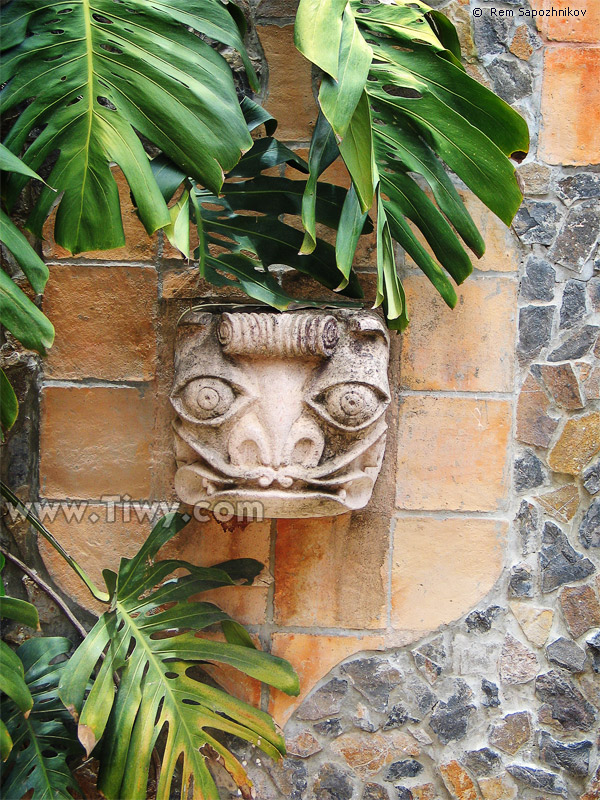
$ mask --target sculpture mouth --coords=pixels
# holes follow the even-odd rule
[[[175,487],[179,496],[190,505],[216,506],[219,502],[231,500],[260,503],[265,517],[280,516],[295,517],[307,503],[330,507],[326,514],[338,514],[361,507],[365,493],[372,490],[376,475],[376,467],[371,468],[375,474],[371,476],[363,469],[357,468],[327,479],[309,481],[283,474],[276,480],[259,476],[253,479],[233,480],[225,476],[221,477],[208,468],[197,462],[180,466],[176,474]]]

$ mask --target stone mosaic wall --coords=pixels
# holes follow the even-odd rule
[[[202,564],[248,555],[267,563],[274,580],[252,588],[219,590],[213,598],[250,627],[260,645],[290,659],[301,675],[301,698],[269,697],[257,684],[226,673],[228,688],[270,709],[285,728],[290,755],[279,768],[245,752],[261,800],[489,800],[599,797],[600,645],[600,262],[596,245],[600,224],[600,4],[595,0],[475,0],[439,2],[458,27],[468,70],[526,115],[532,134],[531,154],[518,170],[527,199],[509,232],[465,191],[464,196],[485,237],[488,251],[459,293],[458,309],[450,313],[409,262],[403,268],[412,319],[410,330],[392,345],[392,380],[396,388],[385,461],[371,505],[363,512],[330,519],[252,523],[192,522],[173,544],[172,553]],[[241,299],[213,292],[161,237],[149,241],[131,208],[125,214],[127,248],[73,259],[48,239],[43,248],[52,273],[43,306],[57,328],[57,341],[43,367],[3,346],[25,404],[1,468],[29,499],[87,501],[80,520],[59,514],[49,527],[96,576],[138,547],[150,525],[128,502],[173,501],[169,391],[174,330],[179,314],[199,298]],[[310,65],[293,49],[294,0],[254,0],[252,36],[268,109],[281,120],[277,136],[304,153],[316,116]],[[95,610],[73,575],[40,543],[49,576],[85,609]],[[373,239],[365,239],[357,263],[368,292],[374,288]],[[30,531],[6,525],[21,555],[37,559]],[[586,17],[533,19],[526,11],[585,7]],[[289,289],[325,297],[301,277],[282,270],[280,280]],[[63,623],[50,605],[42,618],[54,631]],[[343,170],[333,164],[325,176],[343,184]],[[112,522],[109,496],[119,496]]]

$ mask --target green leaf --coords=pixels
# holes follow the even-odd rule
[[[361,205],[361,209],[363,213],[368,211],[372,204],[377,180],[377,169],[374,158],[371,114],[367,94],[363,92],[347,129],[346,135],[340,144],[340,152],[353,181]]]
[[[241,253],[224,253],[218,259],[205,255],[203,276],[215,286],[228,286],[242,290],[251,298],[282,311],[292,308],[297,300],[283,290],[275,278],[263,270],[259,262]]]
[[[513,166],[506,156],[522,157],[530,145],[526,123],[511,107],[467,74],[460,62],[460,48],[455,27],[441,12],[435,11],[420,0],[397,0],[393,3],[368,3],[351,0],[349,7],[357,29],[374,55],[360,102],[352,113],[351,103],[334,102],[342,96],[343,77],[356,89],[361,84],[363,66],[357,55],[352,67],[348,32],[339,47],[315,31],[305,30],[305,36],[313,36],[312,49],[305,44],[304,51],[315,64],[314,47],[331,48],[320,60],[339,55],[340,84],[325,75],[319,96],[322,108],[338,132],[349,126],[339,148],[351,176],[362,214],[367,211],[376,186],[385,215],[378,231],[379,284],[378,303],[384,305],[390,327],[402,328],[406,322],[402,288],[394,273],[390,237],[404,248],[433,283],[449,306],[456,304],[456,293],[444,269],[457,284],[465,280],[473,266],[458,237],[479,257],[484,253],[483,241],[445,169],[449,168],[504,222],[509,225],[522,200]],[[338,264],[342,273],[347,270],[358,242],[354,223],[358,218],[354,201],[349,196],[343,216],[344,238],[338,234]],[[434,252],[434,259],[411,230],[408,219],[415,225]],[[414,177],[424,177],[433,195],[433,202]],[[307,240],[311,240],[311,220],[307,215]],[[348,64],[348,77],[341,75],[341,64]]]
[[[170,224],[164,227],[164,232],[170,243],[182,253],[188,260],[190,256],[190,228],[189,190],[184,190],[177,202],[169,209],[171,222]]]
[[[404,290],[398,276],[395,261],[392,239],[384,205],[380,194],[378,193],[377,228],[377,260],[378,278],[376,306],[383,303],[387,320],[400,330],[404,329],[408,323]]]
[[[456,60],[455,64],[464,70],[461,63],[461,49],[458,34],[455,27],[450,21],[442,12],[435,10],[430,10],[427,14],[427,18],[432,29],[440,43],[454,56]]]
[[[18,401],[13,388],[4,371],[0,367],[0,424],[3,431],[7,431],[12,427],[16,420],[18,415]]]
[[[305,232],[305,236],[300,249],[300,254],[307,255],[314,251],[317,243],[316,230],[316,208],[318,179],[322,172],[340,155],[334,132],[325,115],[320,111],[310,146],[308,163],[309,169],[309,177],[304,189],[302,204],[302,221]]]
[[[4,641],[0,641],[0,691],[7,695],[21,712],[28,715],[33,705],[33,700],[28,687],[24,679],[24,671],[22,663],[17,656]]]
[[[55,240],[73,253],[121,246],[124,242],[118,192],[109,164],[116,161],[126,176],[143,223],[149,232],[169,224],[169,213],[156,184],[138,133],[164,152],[187,175],[218,193],[225,175],[252,144],[227,62],[197,33],[238,49],[254,80],[235,17],[219,0],[172,0],[149,3],[133,0],[125,4],[99,0],[92,6],[88,0],[59,0],[43,6],[33,0],[14,0],[2,11],[3,89],[0,110],[4,113],[30,100],[10,130],[4,142],[13,153],[20,153],[34,129],[41,131],[24,152],[23,160],[33,170],[39,169],[54,152],[59,154],[48,181],[61,195],[55,222]],[[44,187],[29,218],[28,227],[39,236],[57,195]],[[7,182],[6,193],[10,208],[29,177],[13,175]]]
[[[340,141],[345,135],[364,88],[373,56],[373,52],[364,39],[359,30],[349,6],[344,11],[337,80],[326,75],[323,79],[319,93],[319,102],[323,113]]]
[[[277,140],[271,137],[266,137],[256,141],[250,151],[245,154],[235,168],[228,173],[228,177],[256,177],[264,170],[283,164],[287,164],[301,172],[305,173],[309,171],[308,164],[292,150]]]
[[[303,240],[302,232],[279,218],[283,213],[299,215],[305,192],[305,182],[261,176],[251,181],[225,184],[221,198],[196,189],[196,196],[201,208],[206,251],[206,268],[218,269],[218,262],[222,262],[224,273],[231,272],[232,267],[245,267],[248,276],[252,261],[263,269],[265,274],[271,265],[282,264],[309,275],[332,290],[339,286],[339,274],[336,263],[334,247],[323,240],[318,240],[312,254],[299,255]],[[336,227],[344,196],[344,189],[325,184],[317,193],[315,213],[316,221]],[[210,245],[226,248],[230,253],[244,255],[248,260],[225,258],[222,254],[215,258],[210,253]],[[361,297],[363,292],[353,272],[344,294],[351,297]],[[273,285],[264,283],[269,292],[276,291]],[[286,305],[292,300],[288,296]]]
[[[2,704],[2,715],[8,734],[12,737],[13,747],[2,775],[2,793],[5,798],[20,798],[32,790],[32,800],[72,800],[71,789],[79,794],[79,788],[67,764],[67,759],[71,756],[82,752],[77,740],[73,723],[57,695],[57,687],[65,662],[54,664],[50,662],[67,654],[72,644],[67,639],[56,637],[49,638],[41,637],[28,640],[17,649],[15,657],[24,673],[24,679],[31,694],[33,707],[27,718],[11,703]]]
[[[199,681],[194,665],[209,663],[226,664],[289,693],[298,693],[298,679],[289,663],[254,648],[246,632],[214,604],[189,600],[202,591],[255,575],[257,567],[255,561],[229,562],[209,568],[199,567],[177,560],[155,560],[158,550],[185,524],[183,515],[170,514],[158,524],[135,557],[122,560],[112,609],[104,614],[70,660],[62,676],[58,693],[79,723],[79,737],[88,752],[100,746],[99,790],[109,799],[145,800],[152,749],[157,745],[161,751],[161,771],[156,800],[168,800],[176,768],[180,763],[181,796],[195,800],[218,799],[217,790],[205,760],[215,756],[230,773],[243,794],[250,790],[243,767],[213,734],[213,730],[233,734],[253,744],[275,759],[285,752],[283,739],[267,715]],[[222,623],[229,642],[200,638],[200,632],[214,623]],[[183,569],[189,573],[162,582],[167,575]],[[116,688],[111,677],[114,672],[120,676]],[[190,780],[194,783],[188,796]]]
[[[15,173],[39,180],[40,182],[45,183],[41,177],[29,167],[19,158],[14,154],[4,145],[0,143],[0,170]]]
[[[338,75],[338,54],[342,37],[343,25],[342,18],[344,10],[347,4],[347,0],[300,0],[295,21],[295,44],[299,51],[307,58],[335,79]]]
[[[12,749],[13,745],[12,739],[4,722],[0,719],[0,756],[2,761],[6,761]]]
[[[43,292],[49,276],[49,270],[22,233],[4,212],[0,210],[0,240],[14,256],[35,292],[39,294]]]
[[[14,620],[30,627],[39,631],[39,619],[36,607],[32,604],[23,600],[6,596],[0,597],[0,617]]]
[[[267,136],[271,137],[275,132],[278,124],[276,119],[264,108],[246,96],[241,103],[241,109],[249,131],[251,131],[264,124]]]
[[[0,321],[25,347],[44,354],[47,348],[51,346],[54,339],[54,329],[51,323],[39,309],[9,277],[4,271],[0,270]]]
[[[381,189],[389,198],[385,208],[397,219],[403,216],[412,221],[422,233],[438,259],[458,284],[464,281],[472,271],[472,264],[454,232],[444,217],[414,180],[403,173],[399,172],[392,176],[382,173],[381,178]]]
[[[479,257],[485,252],[485,245],[482,238],[451,180],[445,171],[442,164],[430,148],[416,133],[410,126],[386,126],[376,124],[375,143],[378,161],[384,166],[384,172],[390,171],[391,176],[401,169],[420,175],[426,180],[432,192],[437,205],[472,251]]]
[[[353,184],[345,197],[340,218],[336,240],[336,259],[338,267],[344,278],[337,290],[345,288],[352,268],[353,260],[359,237],[363,233],[368,212],[363,213]]]

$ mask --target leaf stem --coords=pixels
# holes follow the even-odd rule
[[[43,524],[32,511],[28,509],[21,499],[15,494],[2,482],[0,482],[0,492],[4,498],[14,506],[27,519],[37,532],[43,536],[65,560],[81,579],[95,599],[106,604],[110,602],[110,595],[106,592],[99,590],[85,572],[79,565],[64,549],[58,541],[52,534]]]
[[[69,620],[73,626],[84,639],[87,635],[87,630],[77,618],[58,594],[53,590],[51,586],[38,575],[36,571],[30,568],[17,557],[12,554],[0,546],[0,552],[9,560],[13,563],[39,586],[59,607],[63,613]]]

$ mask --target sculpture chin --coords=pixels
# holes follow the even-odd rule
[[[177,466],[175,489],[182,502],[217,512],[224,504],[232,516],[256,518],[293,518],[337,515],[366,506],[381,466],[385,444],[386,426],[384,414],[390,399],[387,378],[388,336],[379,318],[371,312],[323,312],[197,314],[181,326],[176,351],[175,380],[171,401],[179,417],[174,423]]]

